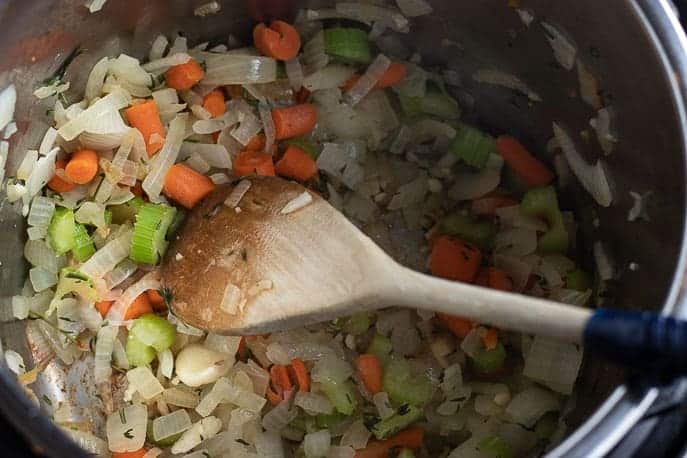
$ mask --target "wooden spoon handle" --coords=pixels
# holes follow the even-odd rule
[[[385,301],[395,305],[441,312],[463,317],[500,328],[551,337],[572,342],[581,342],[586,324],[592,314],[592,310],[563,304],[529,296],[512,294],[459,282],[444,280],[421,274],[404,267],[399,266],[388,278],[392,278],[385,291]]]

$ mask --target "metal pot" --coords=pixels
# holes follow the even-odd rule
[[[578,45],[579,56],[602,81],[604,101],[612,106],[619,140],[614,153],[605,159],[613,182],[614,205],[606,209],[597,208],[583,192],[573,189],[567,197],[578,209],[588,254],[593,240],[603,240],[615,263],[618,278],[610,283],[607,305],[641,309],[662,309],[665,313],[687,318],[682,278],[685,270],[684,220],[685,212],[685,159],[687,152],[687,40],[667,0],[623,0],[562,2],[547,0],[522,0],[524,8],[567,31]],[[563,122],[573,132],[586,131],[593,112],[579,98],[576,72],[563,70],[556,62],[538,19],[527,28],[504,0],[456,1],[430,0],[435,13],[413,20],[412,33],[403,40],[422,54],[424,63],[457,71],[463,82],[457,94],[470,120],[497,132],[510,132],[536,151],[544,151],[552,135],[551,121]],[[182,32],[192,44],[208,39],[225,42],[229,34],[247,39],[252,22],[242,1],[224,0],[220,13],[204,18],[194,17],[192,11],[206,0],[173,1],[163,0],[135,1],[109,0],[102,12],[90,15],[81,0],[11,1],[0,3],[0,87],[14,81],[20,93],[15,117],[20,130],[13,138],[8,167],[14,168],[27,148],[36,147],[47,125],[46,111],[50,106],[37,100],[30,94],[66,62],[74,101],[82,91],[90,67],[103,55],[121,52],[144,58],[155,35]],[[575,408],[569,417],[572,434],[550,455],[599,456],[613,449],[662,394],[658,388],[632,389],[623,384],[624,373],[588,355],[578,385]],[[51,362],[34,386],[44,410],[36,409],[5,369],[0,372],[0,410],[38,451],[52,456],[80,456],[81,451],[51,423],[48,414],[59,400],[72,399],[84,406],[83,419],[103,427],[86,363],[67,373],[57,362]],[[0,206],[0,280],[5,317],[9,316],[9,298],[20,291],[27,273],[21,251],[25,235],[22,217],[5,204]],[[517,75],[544,98],[537,105],[508,89],[476,83],[470,76],[477,68],[493,68]],[[24,323],[5,322],[0,325],[0,336],[5,347],[19,350],[30,361]],[[651,221],[628,222],[627,213],[634,203],[629,193],[653,191],[647,211]],[[252,0],[253,13],[288,14],[282,8],[298,2]],[[589,160],[602,155],[594,136],[576,139]],[[311,1],[309,7],[333,3]]]

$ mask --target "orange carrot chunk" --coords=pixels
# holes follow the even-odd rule
[[[280,160],[276,163],[275,170],[277,175],[301,181],[307,181],[317,174],[317,166],[315,160],[309,155],[301,149],[295,146],[289,146]]]
[[[529,187],[545,186],[553,181],[555,175],[544,164],[528,152],[520,142],[514,138],[509,136],[499,136],[496,141],[497,150],[509,167],[515,171]]]
[[[158,108],[155,100],[151,99],[143,102],[134,104],[125,110],[125,115],[129,124],[141,132],[145,143],[148,156],[152,156],[160,150],[164,146],[165,132],[160,117]]]
[[[306,367],[304,363],[301,359],[296,358],[291,361],[291,365],[289,367],[290,371],[290,375],[292,375],[294,380],[298,386],[299,392],[306,392],[310,391],[310,376]]]
[[[265,147],[266,143],[266,138],[264,134],[258,134],[253,137],[245,147],[246,150],[251,151],[263,151]]]
[[[461,339],[466,337],[473,328],[473,323],[469,320],[459,317],[443,313],[437,313],[436,315],[439,322],[443,325],[452,333],[457,337]]]
[[[483,344],[487,350],[491,350],[495,349],[498,344],[498,331],[493,328],[489,328],[486,332],[482,337]]]
[[[197,172],[184,164],[179,163],[172,166],[166,175],[163,188],[163,193],[168,197],[177,202],[188,209],[192,208],[206,196],[214,190],[215,184],[207,177]]]
[[[147,450],[143,448],[140,449],[132,452],[112,452],[111,457],[114,458],[142,458],[147,452]]]
[[[214,118],[221,116],[225,111],[225,99],[224,92],[220,89],[215,89],[206,95],[203,100],[203,106],[212,116]]]
[[[147,294],[142,293],[130,304],[126,310],[124,318],[126,320],[130,320],[135,319],[145,314],[149,313],[153,313],[153,309],[152,305],[149,300]]]
[[[373,395],[382,391],[383,372],[381,363],[376,356],[369,354],[361,354],[355,361],[357,372],[367,391]]]
[[[181,91],[190,89],[195,85],[202,80],[204,76],[204,72],[202,68],[196,60],[190,59],[188,62],[171,67],[165,74],[166,83],[168,87]]]
[[[481,252],[475,246],[457,239],[446,236],[440,236],[435,242],[432,248],[430,259],[430,270],[433,275],[457,281],[468,282],[472,282],[477,274],[479,269],[482,257]]]
[[[275,170],[272,155],[255,151],[243,151],[237,155],[233,163],[233,172],[236,177],[241,177],[254,174],[262,176],[275,176]]]
[[[73,183],[82,184],[87,184],[96,176],[98,169],[98,156],[96,152],[88,149],[83,149],[72,154],[70,159],[65,167],[65,174]]]
[[[406,76],[407,72],[406,67],[402,63],[398,62],[392,62],[386,71],[374,86],[375,89],[383,89],[388,87],[393,86],[401,82]]]
[[[317,122],[318,115],[316,107],[311,104],[301,104],[289,107],[273,109],[272,114],[275,130],[275,136],[277,140],[281,140],[304,135],[313,130]]]
[[[424,430],[419,427],[412,427],[400,432],[386,440],[371,440],[364,449],[356,451],[354,458],[389,458],[393,449],[400,448],[409,448],[414,450],[420,448],[422,444],[424,436]]]
[[[109,311],[114,302],[115,301],[99,301],[95,303],[95,306],[98,311],[101,315],[103,317],[105,317]]]
[[[285,61],[295,58],[300,50],[301,42],[298,32],[293,26],[283,21],[276,20],[272,22],[268,28],[262,22],[254,27],[253,36],[255,46],[263,55]]]
[[[167,310],[167,306],[163,297],[158,290],[150,289],[146,291],[147,297],[155,311],[163,311]]]
[[[76,184],[70,183],[55,175],[47,184],[49,188],[56,192],[63,193],[73,190]],[[61,159],[57,159],[55,163],[55,169],[64,169],[67,163],[67,162]]]

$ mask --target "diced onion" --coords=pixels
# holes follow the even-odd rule
[[[147,407],[142,404],[134,404],[122,408],[108,416],[106,424],[106,430],[109,449],[114,452],[132,452],[141,448],[144,444],[146,437],[147,415]]]
[[[118,327],[109,325],[103,327],[98,331],[97,336],[94,355],[95,362],[94,373],[94,378],[96,383],[101,383],[108,380],[112,372],[110,364],[115,340],[118,332]]]
[[[284,458],[284,449],[281,437],[277,432],[259,432],[255,438],[255,443],[254,443],[258,456],[268,458]]]
[[[597,112],[597,117],[590,119],[590,125],[596,132],[598,141],[602,148],[604,154],[609,155],[612,153],[618,140],[612,129],[612,121],[611,110],[608,108],[602,108]]]
[[[90,433],[66,427],[61,430],[80,447],[87,452],[97,456],[109,456],[110,454],[107,443],[103,440]]]
[[[31,208],[27,220],[28,224],[35,227],[48,227],[55,210],[55,204],[53,200],[42,196],[36,196],[32,201]]]
[[[152,60],[143,65],[142,68],[148,72],[165,71],[170,67],[187,63],[191,58],[187,53],[180,52],[163,58]]]
[[[160,372],[165,378],[171,379],[172,377],[174,365],[174,358],[172,353],[170,349],[166,349],[157,355],[159,364]]]
[[[577,70],[580,89],[580,95],[583,101],[596,110],[602,109],[602,101],[600,95],[600,91],[597,79],[582,61],[578,57],[577,62]]]
[[[26,180],[30,175],[37,161],[38,157],[38,151],[34,150],[30,150],[26,152],[26,153],[16,173],[16,178],[22,180]]]
[[[537,247],[537,234],[535,230],[524,228],[510,228],[498,232],[494,240],[494,252],[505,255],[520,257],[533,253]]]
[[[7,140],[11,138],[18,130],[17,124],[14,122],[10,122],[6,127],[3,132],[3,139]]]
[[[64,255],[58,257],[49,245],[44,240],[28,240],[24,247],[24,256],[27,261],[34,266],[44,268],[49,271],[53,272],[57,272],[66,265],[66,259]]]
[[[352,447],[334,446],[330,446],[328,453],[327,458],[355,458],[356,452]]]
[[[127,379],[129,383],[129,387],[128,389],[131,393],[138,392],[143,399],[148,400],[153,399],[165,390],[149,368],[145,366],[141,366],[130,370],[127,373]]]
[[[263,125],[263,130],[265,137],[265,144],[264,151],[270,154],[272,151],[275,140],[276,133],[271,111],[271,109],[266,104],[260,103],[258,108],[260,119]]]
[[[297,392],[294,401],[294,405],[299,406],[311,415],[322,414],[332,414],[334,407],[328,398],[319,393],[303,392]]]
[[[120,89],[116,89],[109,94],[97,101],[92,105],[62,126],[58,131],[61,137],[68,141],[72,140],[95,124],[99,122],[101,118],[115,111],[122,109],[130,104],[131,98],[127,93]]]
[[[185,408],[195,408],[199,402],[199,395],[192,391],[187,389],[173,387],[165,389],[162,395],[162,399],[168,404]]]
[[[13,350],[6,350],[4,354],[5,362],[7,366],[14,374],[19,375],[26,373],[26,367],[23,358],[20,354]]]
[[[387,418],[393,415],[395,411],[391,406],[388,394],[382,391],[376,394],[372,397],[373,402],[377,410],[377,412],[380,418],[383,419]]]
[[[207,67],[203,81],[204,85],[215,86],[270,83],[276,80],[277,72],[277,64],[274,59],[265,57],[235,54],[225,54],[203,53]]]
[[[166,49],[169,43],[168,39],[163,35],[158,35],[153,42],[149,54],[149,61],[155,60],[160,58],[163,56]]]
[[[155,418],[152,422],[152,440],[157,441],[161,441],[186,431],[192,426],[192,421],[187,411],[183,409],[179,409],[169,414]]]
[[[449,189],[449,196],[453,199],[459,201],[476,199],[485,195],[497,188],[500,182],[503,163],[503,159],[497,154],[491,154],[484,169],[477,173],[470,171],[460,171],[455,174],[455,184]]]
[[[543,100],[539,94],[534,91],[524,82],[514,75],[502,72],[498,70],[486,69],[479,69],[472,76],[473,80],[482,83],[502,86],[514,90],[526,95],[532,102],[540,102]]]
[[[387,70],[391,64],[391,62],[384,54],[379,54],[365,72],[352,87],[352,88],[345,93],[344,98],[345,102],[354,107],[358,103],[371,91]]]
[[[349,446],[357,450],[365,448],[371,435],[370,431],[366,427],[362,420],[357,420],[351,424],[343,435],[340,441],[340,446]]]
[[[298,416],[298,409],[294,407],[292,409],[290,399],[285,399],[275,407],[262,417],[262,426],[268,431],[274,431],[279,432]]]
[[[553,122],[553,131],[564,153],[566,159],[571,169],[582,185],[592,196],[597,203],[604,207],[609,207],[613,200],[608,179],[606,175],[604,163],[599,159],[594,165],[588,164],[578,151],[572,139],[566,131],[557,124]]]
[[[329,58],[325,51],[325,40],[323,31],[320,31],[314,35],[312,39],[305,44],[303,48],[303,61],[305,66],[306,74],[310,75],[326,67],[329,62]]]
[[[152,162],[149,173],[143,181],[142,187],[152,202],[159,202],[161,193],[165,178],[169,169],[175,162],[185,135],[188,114],[178,114],[171,122],[167,133],[167,137],[162,150],[157,154]]]
[[[570,70],[574,67],[577,53],[577,47],[573,41],[569,38],[558,28],[545,21],[541,23],[546,32],[547,38],[554,52],[554,56],[561,66],[567,70]]]
[[[9,143],[6,141],[2,141],[0,144],[0,185],[4,181],[6,165],[7,160],[9,151]],[[28,186],[27,191],[28,193]],[[32,195],[28,196],[31,197]]]
[[[362,4],[355,2],[338,2],[336,5],[336,11],[341,14],[353,20],[357,20],[367,23],[378,22],[397,32],[405,33],[409,32],[409,20],[394,8],[386,8],[371,4]]]
[[[34,290],[35,292],[40,292],[57,284],[57,277],[56,273],[52,272],[40,267],[34,267],[29,270],[29,277]]]
[[[109,242],[86,261],[79,269],[82,273],[93,279],[98,279],[114,268],[118,264],[128,256],[130,247],[131,239],[133,232],[131,229],[127,229],[116,238]]]
[[[14,115],[17,96],[15,85],[11,84],[0,92],[0,130],[4,129],[13,119]]]
[[[43,157],[39,158],[26,182],[27,193],[27,197],[32,197],[40,193],[43,188],[54,175],[55,167],[55,160],[60,148],[54,148]],[[0,151],[4,151],[8,147],[8,143],[5,140],[0,143]],[[2,161],[0,159],[0,165],[2,165]]]
[[[224,203],[227,207],[232,208],[238,207],[244,195],[247,193],[251,186],[251,181],[244,179],[239,182],[234,188],[230,194],[227,198]]]
[[[340,88],[356,71],[351,67],[337,64],[331,64],[311,74],[304,79],[302,83],[305,88],[312,92],[319,90]]]
[[[170,451],[174,454],[185,453],[195,447],[203,441],[213,437],[222,429],[222,422],[218,418],[210,416],[202,419],[196,423],[195,423],[187,430],[183,434],[174,444]]]
[[[555,411],[559,410],[559,401],[553,394],[548,391],[538,387],[532,386],[517,394],[513,398],[506,408],[506,414],[511,420],[528,428],[533,427],[539,418],[549,411]]]
[[[425,0],[396,0],[397,5],[403,14],[407,17],[414,17],[431,14],[433,10],[432,6]]]
[[[312,202],[312,196],[308,191],[304,191],[293,199],[288,202],[280,211],[280,213],[286,215],[294,212],[298,210],[303,208]]]
[[[326,457],[328,453],[331,443],[331,435],[328,429],[324,429],[316,432],[305,434],[303,441],[303,448],[306,457],[310,458],[321,457]]]
[[[612,260],[607,253],[605,247],[601,242],[598,241],[593,244],[593,250],[596,267],[600,278],[605,281],[613,279],[615,275],[615,268]]]
[[[103,277],[107,288],[111,290],[120,284],[138,270],[138,265],[129,259],[125,259]]]
[[[304,76],[302,67],[298,57],[296,57],[285,62],[285,67],[290,86],[295,91],[300,90],[303,85]]]
[[[316,382],[342,382],[351,376],[353,372],[349,363],[333,355],[327,355],[316,362],[312,370],[311,375],[312,380]]]

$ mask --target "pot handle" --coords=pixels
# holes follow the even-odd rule
[[[678,376],[687,374],[687,321],[659,315],[655,313],[621,310],[597,309],[587,322],[584,330],[583,339],[585,347],[615,362],[643,372],[648,372],[665,380]]]

